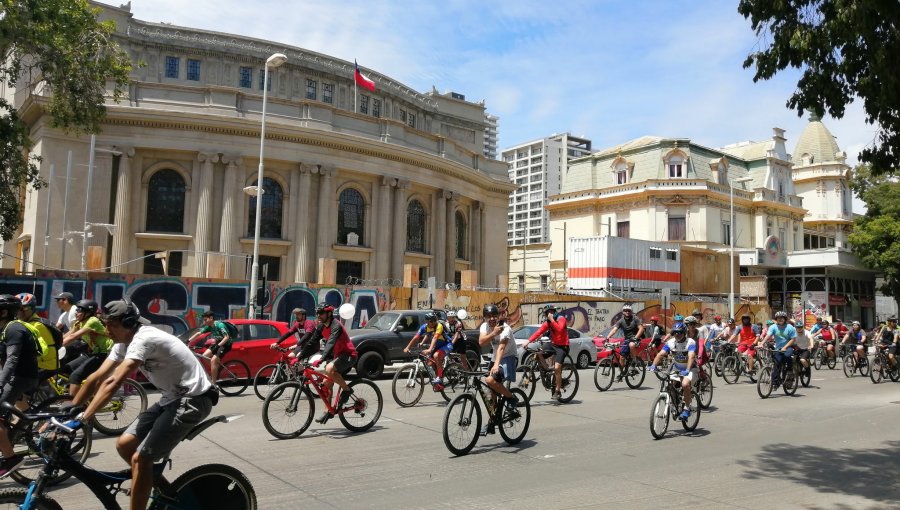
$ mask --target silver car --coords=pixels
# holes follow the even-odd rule
[[[567,328],[569,337],[570,347],[569,353],[579,369],[587,368],[592,363],[596,362],[597,356],[597,348],[593,341],[592,337],[583,335],[578,331],[571,328]],[[525,355],[525,346],[532,334],[540,328],[540,324],[533,325],[525,325],[513,331],[513,336],[516,342],[518,359],[520,364],[523,362]]]

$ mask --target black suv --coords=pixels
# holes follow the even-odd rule
[[[371,317],[363,328],[348,331],[349,335],[359,356],[357,362],[356,371],[359,376],[367,378],[377,378],[382,374],[385,366],[398,362],[406,362],[414,359],[414,354],[402,352],[415,335],[421,325],[425,323],[424,317],[427,312],[432,311],[437,315],[439,320],[446,321],[446,312],[442,310],[391,310],[378,313]],[[481,349],[478,344],[478,329],[466,329],[467,357],[470,361],[470,366],[479,366]]]

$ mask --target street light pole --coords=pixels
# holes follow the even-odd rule
[[[283,64],[288,59],[283,53],[274,53],[266,60],[264,72],[263,99],[261,122],[260,150],[256,191],[256,206],[253,257],[251,272],[249,307],[249,319],[256,319],[257,295],[257,284],[259,268],[259,251],[262,203],[264,164],[265,118],[266,114],[267,94],[269,79],[269,67],[276,68]]]
[[[730,270],[729,274],[730,280],[729,307],[729,318],[735,318],[734,301],[735,294],[734,281],[734,254],[735,232],[734,195],[734,183],[740,183],[749,182],[752,178],[743,178],[729,181],[730,199],[730,223],[729,227],[730,249]]]

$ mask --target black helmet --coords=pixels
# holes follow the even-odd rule
[[[435,313],[430,311],[424,314],[424,319],[427,321],[436,321],[437,317]]]
[[[0,295],[0,310],[8,310],[11,312],[8,316],[10,320],[16,318],[13,316],[22,306],[21,301],[17,297],[13,295],[8,294]]]
[[[316,315],[318,315],[324,313],[333,313],[334,309],[335,308],[331,305],[326,303],[321,303],[316,307],[315,311]]]
[[[483,314],[485,317],[494,316],[499,316],[500,312],[497,306],[493,304],[486,304],[483,308]]]
[[[91,315],[96,315],[99,306],[97,302],[92,300],[83,299],[78,301],[75,305],[77,309],[81,309],[87,311]]]
[[[673,327],[672,332],[673,334],[677,333],[681,333],[683,334],[686,332],[686,328],[684,324],[682,323],[676,323]]]

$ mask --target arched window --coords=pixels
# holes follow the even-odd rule
[[[456,258],[466,260],[467,258],[467,246],[466,242],[467,238],[467,227],[465,218],[461,212],[457,211],[455,214],[456,242]]]
[[[425,247],[426,215],[423,205],[417,200],[413,200],[408,204],[407,211],[407,239],[406,250],[412,252],[425,253]]]
[[[264,176],[260,232],[260,237],[270,239],[282,239],[283,190],[279,183],[273,179]],[[247,237],[255,237],[255,225],[257,197],[250,197],[248,211],[248,232]],[[258,181],[254,180],[250,185],[255,187]]]
[[[157,171],[150,179],[148,185],[147,215],[146,228],[148,232],[162,232],[183,233],[185,197],[186,184],[183,178],[177,171],[169,169]]]
[[[364,238],[365,202],[361,193],[355,189],[351,188],[347,188],[339,195],[338,228],[337,244],[347,244],[348,234],[355,233],[358,237],[356,242],[360,245],[364,245]]]

